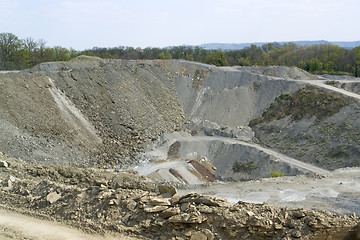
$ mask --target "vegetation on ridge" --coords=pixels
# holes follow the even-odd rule
[[[249,125],[251,127],[264,122],[269,122],[274,120],[278,120],[287,116],[291,116],[292,120],[299,120],[305,117],[310,117],[315,116],[319,121],[333,115],[333,114],[337,113],[340,109],[348,104],[347,99],[340,97],[335,93],[328,93],[321,90],[315,87],[308,86],[308,87],[301,89],[295,93],[291,94],[282,94],[275,99],[275,103],[272,103],[268,109],[263,113],[262,117],[250,121]]]
[[[260,47],[255,45],[236,51],[207,50],[199,47],[187,46],[179,46],[164,48],[138,48],[119,46],[121,47],[105,48],[96,47],[82,51],[78,51],[57,46],[51,48],[46,46],[46,42],[41,39],[37,41],[31,38],[20,39],[15,35],[11,33],[0,33],[0,70],[4,70],[23,69],[31,67],[42,62],[57,61],[66,61],[77,56],[82,55],[95,56],[103,58],[126,59],[183,59],[193,61],[201,62],[218,66],[232,66],[236,65],[245,66],[268,66],[272,65],[291,66],[296,66],[312,73],[321,74],[344,74],[360,76],[360,46],[352,49],[347,49],[334,45],[325,44],[309,46],[299,46],[293,43],[280,44],[278,43],[271,43],[265,44]]]

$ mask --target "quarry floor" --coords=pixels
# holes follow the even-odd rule
[[[233,203],[240,201],[255,203],[267,203],[275,206],[301,208],[308,209],[325,210],[343,215],[355,213],[358,217],[360,214],[360,168],[347,168],[345,169],[340,169],[325,175],[309,175],[289,176],[274,178],[265,178],[256,180],[241,182],[220,182],[207,185],[190,186],[179,190],[180,194],[185,194],[189,192],[195,192],[223,197]]]

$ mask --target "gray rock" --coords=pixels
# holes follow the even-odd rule
[[[160,215],[161,217],[166,219],[167,218],[180,214],[180,209],[178,208],[171,208],[167,209],[160,213]]]
[[[9,164],[5,161],[0,161],[0,167],[8,168],[9,166]]]
[[[204,229],[203,232],[206,236],[207,238],[207,240],[214,240],[215,239],[215,235],[208,229]]]
[[[174,187],[170,185],[160,185],[159,184],[158,189],[160,193],[161,194],[163,194],[170,193],[172,197],[173,196],[176,194],[177,194],[177,189]]]
[[[194,232],[191,237],[190,240],[206,240],[208,239],[207,236],[200,232]]]
[[[291,234],[292,236],[296,238],[300,238],[302,235],[300,231],[293,231]]]
[[[52,192],[50,193],[46,196],[46,200],[51,204],[55,203],[57,201],[61,198],[61,194],[56,192]]]
[[[148,205],[144,207],[144,211],[148,213],[152,213],[161,212],[169,208],[167,207],[169,206],[154,206]]]
[[[156,197],[151,199],[150,199],[149,203],[152,205],[157,206],[169,206],[171,205],[170,200],[171,199],[165,198],[160,198]]]
[[[198,204],[202,204],[210,206],[214,206],[218,207],[225,206],[231,206],[231,203],[230,203],[225,199],[218,197],[214,196],[210,196],[200,195],[196,193],[190,193],[180,198],[180,203],[189,203],[193,202]]]
[[[169,218],[168,221],[174,223],[195,223],[200,224],[205,221],[206,221],[206,217],[203,216],[199,214],[195,214],[191,213],[192,214],[185,213],[181,213],[183,214],[176,215]]]

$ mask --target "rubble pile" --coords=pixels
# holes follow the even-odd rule
[[[22,211],[32,215],[43,216],[96,233],[120,232],[152,239],[286,239],[341,239],[354,239],[359,221],[355,213],[351,216],[341,216],[325,211],[319,211],[273,207],[266,204],[255,204],[240,202],[234,205],[222,198],[215,196],[208,196],[192,193],[180,197],[175,187],[168,185],[158,185],[132,172],[78,168],[74,166],[46,166],[27,164],[21,161],[2,155],[0,172],[1,186],[0,200],[2,205],[7,205],[18,211]]]

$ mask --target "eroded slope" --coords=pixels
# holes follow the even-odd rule
[[[165,132],[180,130],[182,126],[183,112],[176,95],[173,77],[166,69],[163,62],[107,61],[97,59],[79,58],[71,62],[43,64],[29,71],[22,71],[18,73],[5,73],[0,75],[0,109],[1,113],[0,127],[4,133],[0,137],[0,148],[12,155],[30,161],[36,161],[52,163],[71,162],[78,164],[85,164],[95,160],[117,165],[121,165],[132,162],[135,156],[141,149],[141,144],[146,140],[156,138],[161,134]]]

